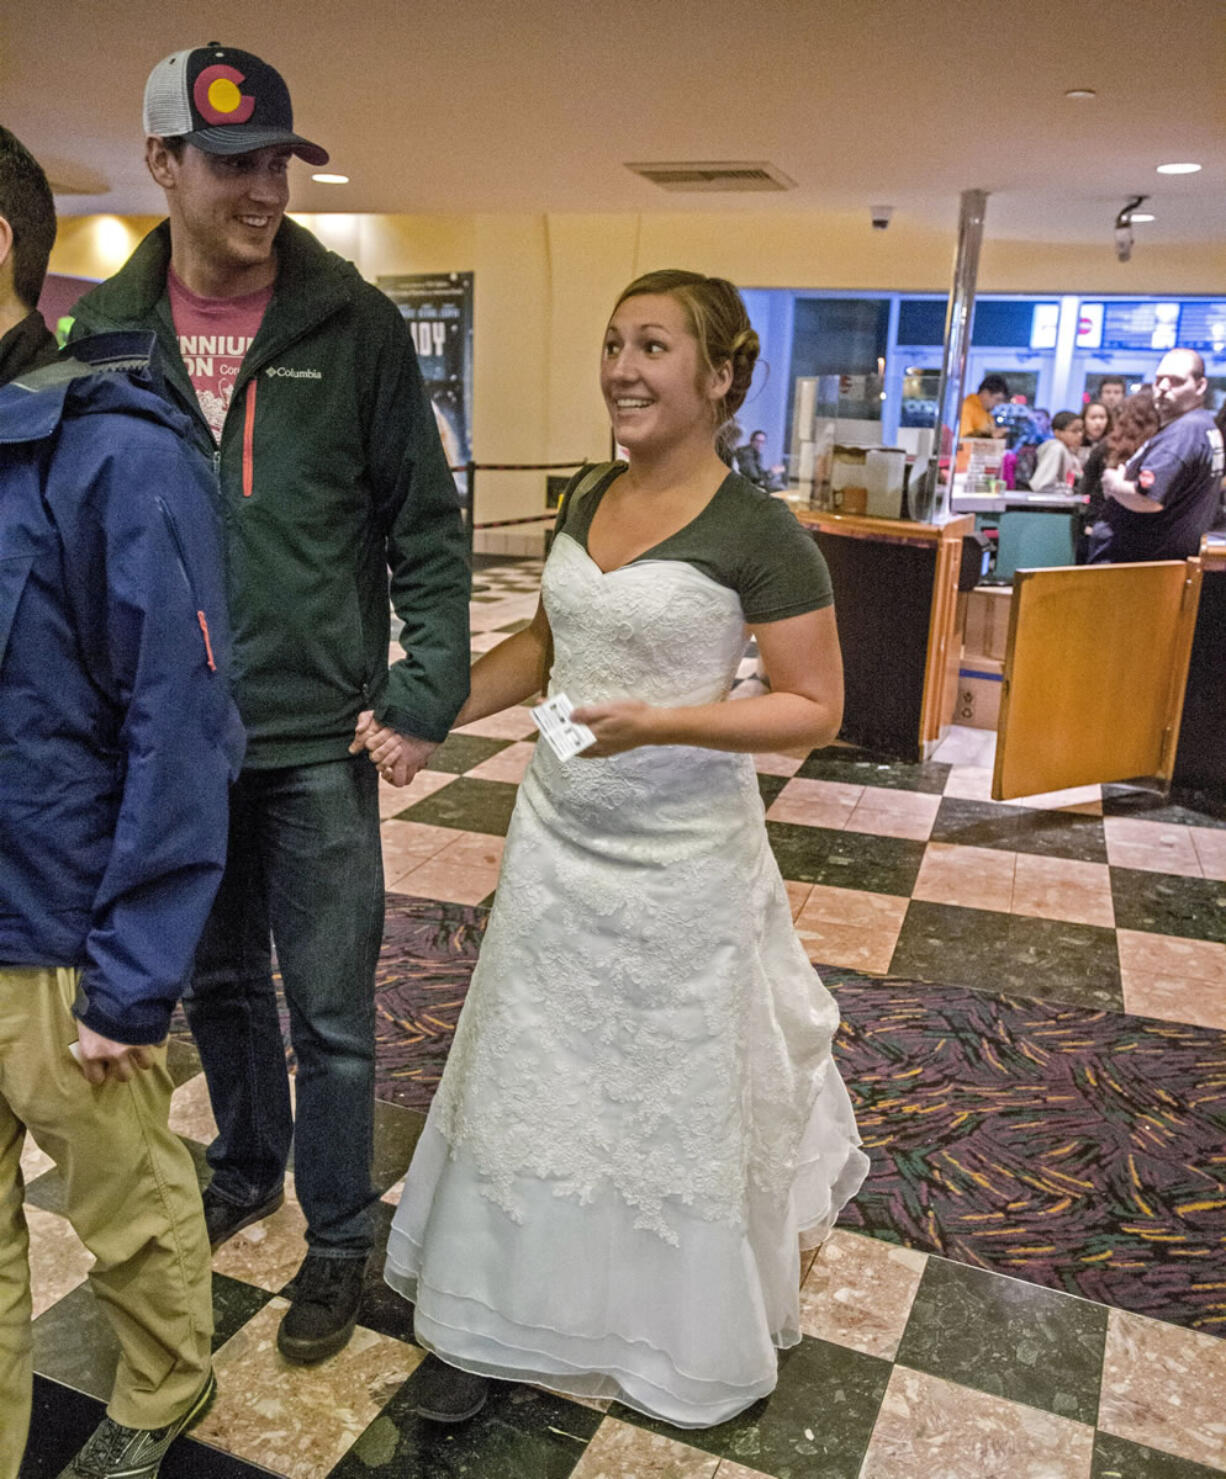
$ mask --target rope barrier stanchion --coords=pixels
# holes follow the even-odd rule
[[[477,529],[484,530],[551,521],[553,515],[549,511],[536,515],[477,523],[475,517],[475,497],[476,475],[478,471],[515,472],[541,471],[548,472],[575,471],[587,465],[588,458],[565,462],[542,464],[480,463],[472,459],[463,464],[450,465],[449,469],[453,474],[464,473],[466,481],[466,494],[464,517],[470,560],[470,565],[474,555],[474,536]],[[480,586],[473,586],[474,592],[486,589]]]
[[[470,573],[474,565],[475,505],[475,491],[477,463],[471,459],[465,464],[466,490],[466,528]],[[474,595],[486,591],[488,587],[471,581],[470,594]]]
[[[546,513],[500,520],[485,521],[473,526],[478,530],[485,530],[552,521],[554,517],[553,511],[547,511]]]
[[[475,486],[477,466],[475,461],[470,460],[463,467],[466,479],[466,517],[468,542],[470,558],[473,552],[473,539],[475,524]]]
[[[569,462],[545,464],[512,464],[472,463],[451,466],[449,470],[453,472],[465,471],[469,466],[474,466],[483,471],[555,471],[576,470],[586,465],[585,459]]]

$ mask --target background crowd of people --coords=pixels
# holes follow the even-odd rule
[[[960,435],[1009,440],[1010,450],[1002,461],[1003,479],[1009,490],[1082,496],[1087,502],[1074,516],[1076,561],[1086,563],[1187,557],[1198,552],[1201,536],[1213,528],[1226,528],[1226,485],[1223,462],[1226,404],[1214,415],[1204,407],[1210,391],[1202,356],[1193,350],[1173,349],[1163,356],[1152,384],[1139,384],[1130,395],[1122,377],[1106,377],[1080,411],[1062,410],[1049,417],[1045,410],[1025,408],[1026,416],[997,419],[995,412],[1009,402],[1009,385],[1002,375],[990,375],[963,402]]]

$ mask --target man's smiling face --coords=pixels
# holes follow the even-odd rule
[[[167,200],[175,235],[216,278],[233,278],[237,283],[272,260],[274,240],[289,201],[287,169],[292,150],[284,146],[269,147],[235,155],[214,155],[187,144],[179,158],[165,154]]]

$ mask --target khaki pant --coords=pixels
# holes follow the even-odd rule
[[[153,1068],[137,1072],[132,1082],[90,1086],[67,1050],[78,1034],[70,1009],[78,977],[72,970],[0,969],[0,1479],[15,1479],[26,1441],[32,1384],[31,1301],[20,1159],[25,1131],[58,1166],[66,1187],[65,1215],[96,1260],[89,1281],[119,1340],[120,1357],[108,1413],[117,1423],[138,1428],[159,1428],[177,1417],[201,1388],[209,1368],[212,1328],[210,1254],[192,1158],[167,1125],[172,1086],[162,1049]]]

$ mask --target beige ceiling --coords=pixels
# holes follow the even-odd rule
[[[295,98],[297,127],[329,148],[349,187],[319,186],[296,164],[294,206],[302,211],[467,212],[505,211],[856,210],[887,201],[903,217],[952,228],[961,189],[988,188],[990,236],[1106,242],[1114,214],[1129,193],[1151,193],[1155,224],[1138,228],[1156,242],[1226,241],[1226,0],[1176,0],[1138,5],[1042,0],[970,4],[955,0],[622,0],[618,4],[554,0],[389,0],[215,1],[210,7],[163,0],[6,0],[0,13],[0,118],[60,177],[97,193],[60,197],[64,213],[158,211],[162,202],[141,164],[140,101],[145,75],[162,54],[213,39],[258,52],[283,70]],[[798,183],[787,194],[665,195],[623,168],[626,160],[768,160]],[[1206,167],[1191,178],[1159,177],[1156,164],[1188,158]],[[1098,89],[1093,103],[1065,100],[1071,86]]]

